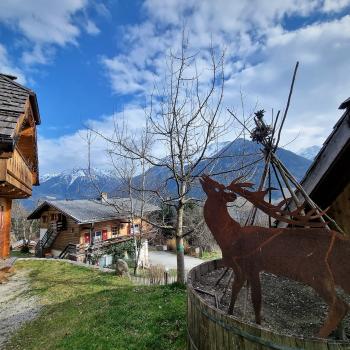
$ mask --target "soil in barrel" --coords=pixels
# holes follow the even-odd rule
[[[287,335],[307,337],[312,337],[316,335],[326,317],[328,308],[324,302],[315,292],[311,287],[285,278],[266,273],[261,273],[262,295],[262,322],[261,326],[272,331]],[[193,282],[194,288],[206,291],[217,295],[218,305],[222,311],[227,312],[230,301],[231,289],[231,283],[228,283],[230,272],[223,278],[219,285],[215,287],[215,284],[224,270],[219,269],[201,276],[199,280]],[[242,319],[242,321],[254,324],[255,320],[250,295],[250,288],[245,285],[240,292],[235,306],[233,315]],[[196,292],[209,303],[215,307],[215,299],[211,296],[198,291]],[[350,338],[350,314],[344,320],[345,331],[348,338]],[[346,294],[340,289],[337,294],[350,304],[350,296]],[[224,295],[225,288],[228,289]]]

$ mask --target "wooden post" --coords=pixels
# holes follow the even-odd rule
[[[0,214],[1,215],[0,222],[0,259],[5,259],[9,257],[10,253],[10,241],[11,219],[11,211],[12,199],[2,198],[0,198],[0,205],[1,209]]]

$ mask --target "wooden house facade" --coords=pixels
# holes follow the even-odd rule
[[[11,210],[12,200],[31,196],[32,192],[32,186],[39,185],[37,142],[36,126],[40,123],[40,116],[36,96],[33,91],[19,84],[15,81],[16,77],[4,74],[0,74],[0,260],[9,256],[10,249]]]
[[[86,252],[87,248],[96,249],[105,248],[112,244],[131,239],[133,238],[133,233],[138,234],[141,232],[141,219],[137,216],[138,208],[142,205],[139,201],[133,200],[136,214],[132,226],[130,210],[130,203],[129,199],[123,198],[116,198],[108,199],[105,195],[102,199],[96,200],[65,200],[45,201],[28,216],[28,219],[40,219],[40,224],[41,236],[37,246],[36,252],[38,256],[44,256],[48,254],[53,256],[62,258],[67,257],[78,260],[83,260]],[[151,226],[143,221],[142,233],[146,235],[152,230]],[[148,205],[144,207],[146,214],[155,211],[159,210],[157,206]]]

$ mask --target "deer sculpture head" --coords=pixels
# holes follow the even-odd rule
[[[206,223],[213,235],[216,241],[222,250],[224,259],[226,258],[230,258],[229,250],[232,244],[233,237],[239,233],[240,227],[239,223],[233,220],[228,211],[227,203],[235,201],[237,199],[237,195],[233,191],[227,190],[225,186],[208,177],[207,175],[203,175],[200,180],[200,182],[204,191],[207,195],[207,199],[205,203],[203,212]]]
[[[227,189],[223,184],[221,184],[210,178],[206,175],[202,175],[201,179],[200,177],[200,182],[204,191],[207,195],[208,196],[208,200],[215,201],[221,204],[225,204],[226,206],[226,203],[235,201],[237,199],[237,195],[232,191],[228,190]]]

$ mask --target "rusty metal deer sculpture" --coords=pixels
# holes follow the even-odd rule
[[[270,210],[269,215],[283,218],[285,214],[280,206],[274,206],[268,203],[264,203],[263,194],[244,193],[246,187],[251,187],[250,183],[239,183],[236,179],[229,186],[225,186],[211,179],[207,176],[203,176],[200,181],[207,198],[204,207],[204,216],[207,224],[222,251],[224,265],[233,269],[235,276],[232,287],[231,301],[228,312],[232,314],[236,299],[246,280],[250,283],[252,300],[256,323],[261,324],[261,293],[260,272],[264,271],[295,280],[310,285],[329,306],[328,315],[318,334],[321,337],[327,337],[338,325],[348,312],[350,306],[336,295],[335,286],[339,286],[350,295],[350,240],[345,238],[337,232],[322,227],[317,223],[310,221],[315,217],[314,212],[309,213],[307,220],[301,218],[301,208],[297,209],[292,219],[297,224],[301,224],[308,227],[282,228],[271,228],[255,226],[242,226],[230,216],[227,207],[227,202],[233,202],[237,197],[236,193],[247,196],[251,195],[250,201],[263,210]]]

